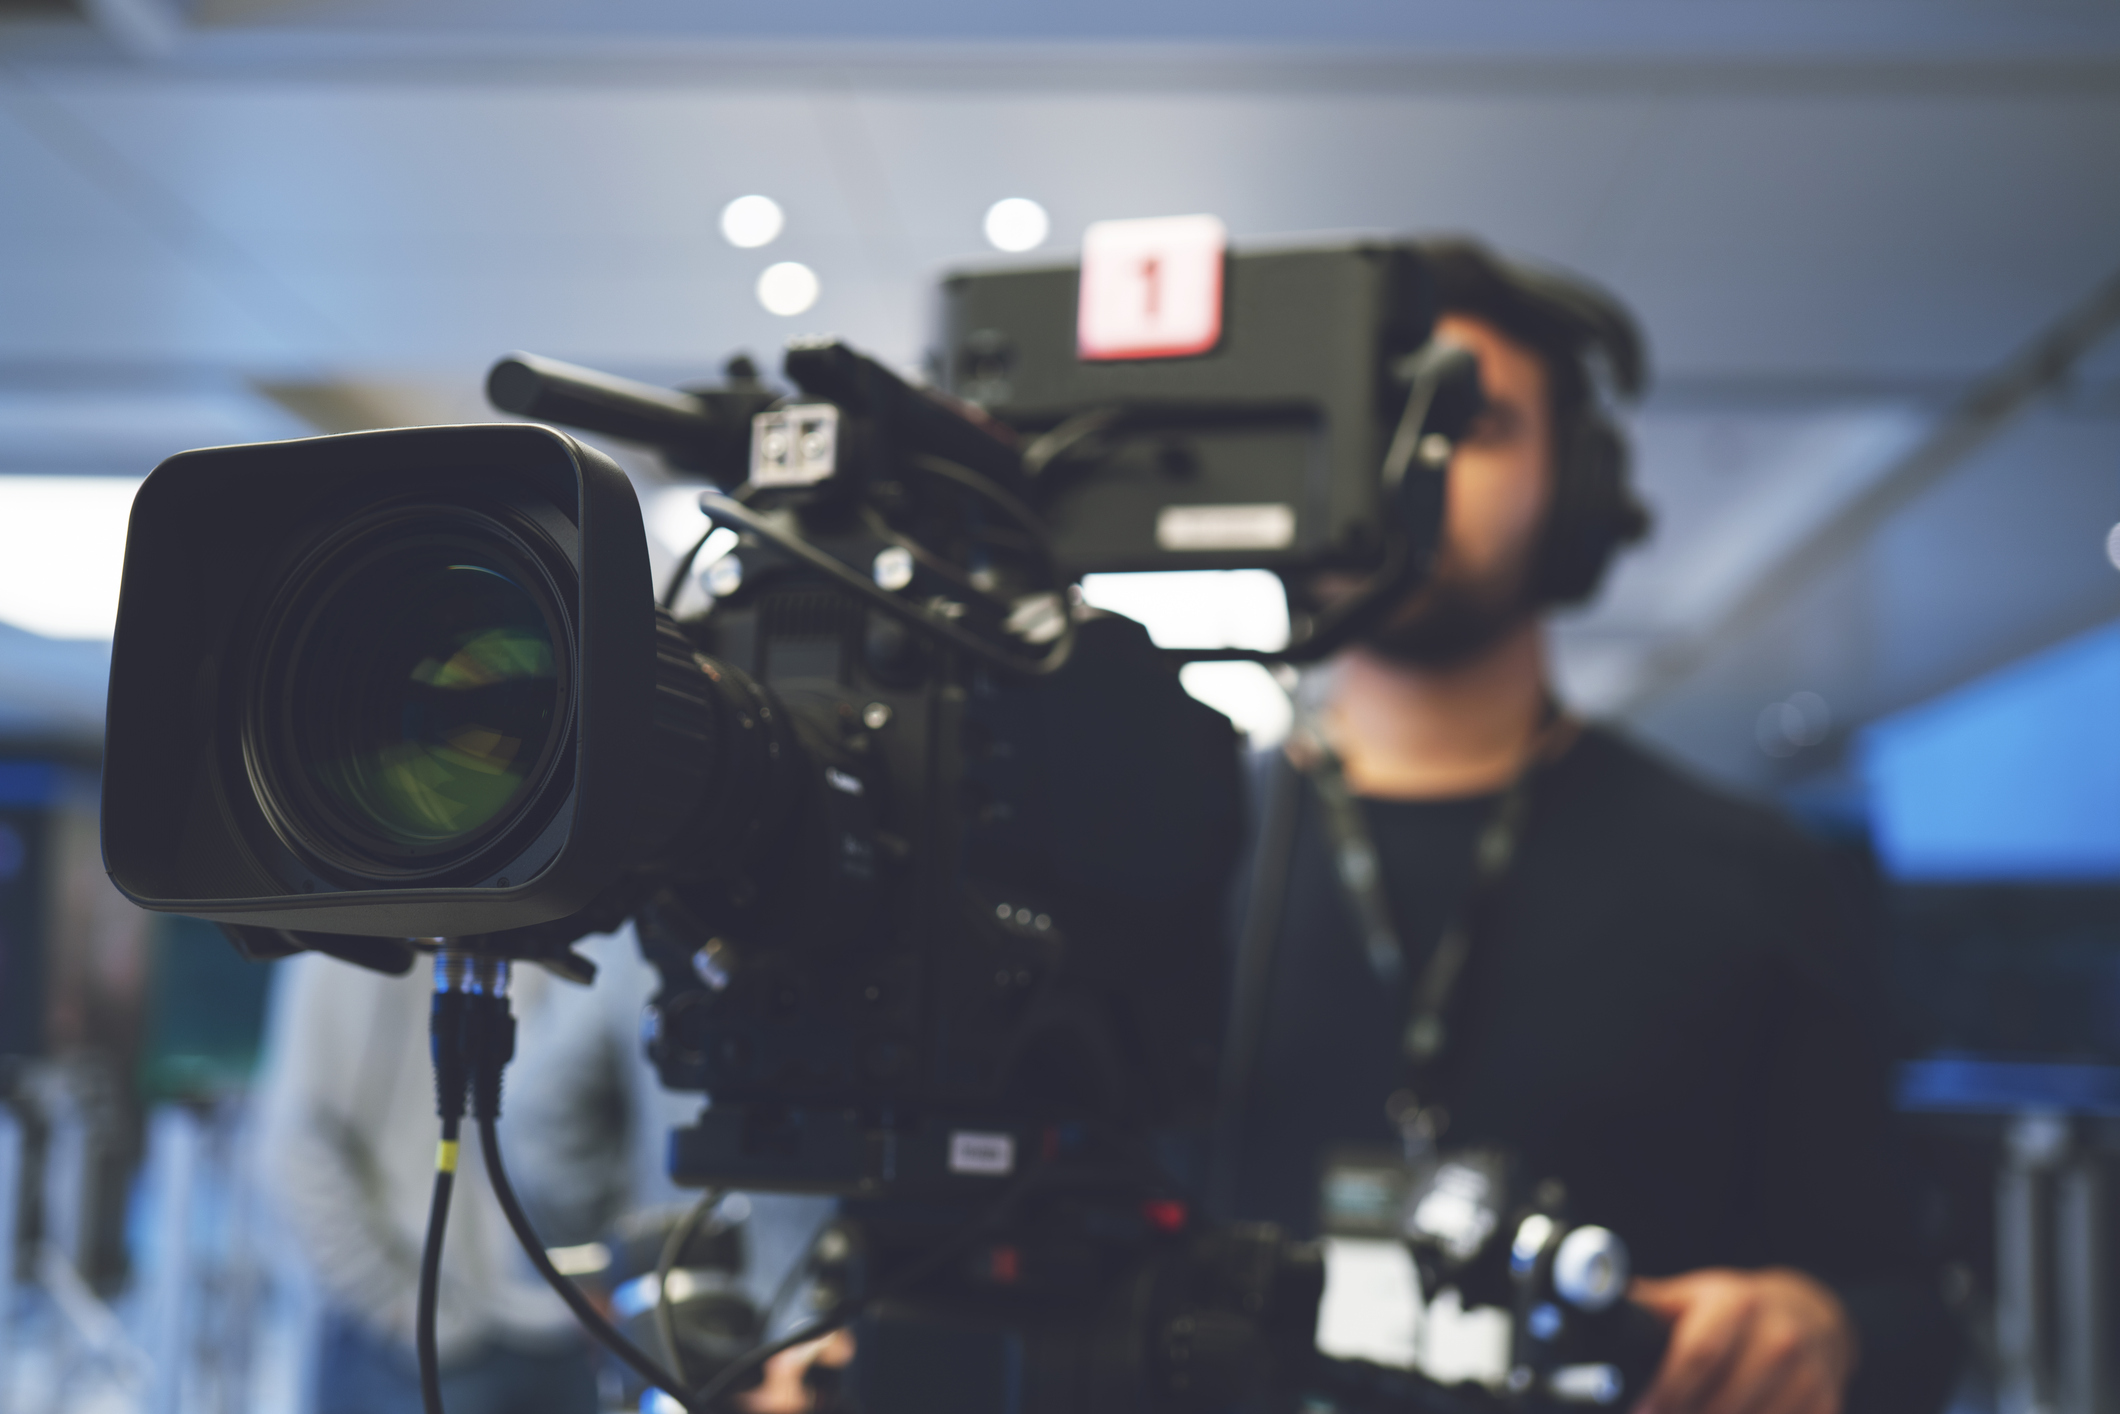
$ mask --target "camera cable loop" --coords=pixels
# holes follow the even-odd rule
[[[669,1288],[684,1248],[688,1246],[708,1213],[721,1198],[720,1191],[711,1188],[704,1191],[697,1200],[672,1227],[663,1244],[657,1264],[653,1316],[656,1331],[673,1371],[681,1381],[690,1381],[675,1329],[674,1307]]]
[[[707,1403],[692,1399],[683,1384],[610,1324],[577,1286],[554,1267],[508,1180],[497,1132],[505,1067],[514,1054],[515,1026],[508,1002],[509,959],[450,946],[446,940],[436,940],[435,991],[429,1019],[441,1130],[434,1195],[422,1257],[416,1324],[416,1343],[424,1414],[443,1414],[436,1334],[441,1254],[458,1157],[458,1135],[468,1099],[490,1185],[506,1219],[533,1266],[596,1340],[691,1414],[706,1414]]]

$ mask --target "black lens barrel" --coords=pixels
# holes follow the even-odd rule
[[[652,758],[659,765],[656,789],[642,803],[642,836],[647,856],[685,873],[714,872],[749,856],[792,812],[799,794],[805,756],[788,713],[765,688],[744,672],[700,652],[668,612],[658,608]]]

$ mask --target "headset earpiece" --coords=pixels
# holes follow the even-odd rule
[[[1595,591],[1615,552],[1647,534],[1651,517],[1630,487],[1628,443],[1609,413],[1607,399],[1635,400],[1646,390],[1649,374],[1647,351],[1635,319],[1616,298],[1594,284],[1563,272],[1498,256],[1480,242],[1459,238],[1440,238],[1410,244],[1432,274],[1439,308],[1482,320],[1547,361],[1556,412],[1553,496],[1530,568],[1530,588],[1537,604],[1562,605],[1583,602]]]
[[[1534,566],[1534,588],[1541,603],[1572,604],[1587,600],[1594,592],[1617,550],[1644,537],[1650,528],[1650,514],[1634,496],[1627,478],[1628,451],[1622,434],[1601,411],[1590,408],[1558,432],[1554,491]]]

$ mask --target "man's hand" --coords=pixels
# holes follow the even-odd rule
[[[761,1384],[737,1397],[738,1406],[748,1414],[806,1414],[816,1402],[805,1380],[812,1365],[834,1368],[846,1366],[853,1358],[854,1344],[851,1333],[842,1329],[811,1342],[786,1350],[766,1361]]]
[[[1793,1269],[1746,1270],[1706,1269],[1667,1279],[1638,1279],[1630,1286],[1630,1298],[1671,1323],[1670,1343],[1661,1369],[1638,1407],[1639,1414],[1837,1414],[1858,1353],[1853,1325],[1836,1295],[1815,1279]]]

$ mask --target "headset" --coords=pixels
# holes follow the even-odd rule
[[[1648,535],[1653,519],[1631,487],[1629,445],[1612,412],[1614,401],[1638,399],[1648,380],[1646,345],[1637,323],[1615,297],[1579,277],[1499,256],[1480,243],[1462,239],[1438,239],[1414,244],[1436,275],[1441,308],[1485,320],[1542,357],[1554,382],[1554,492],[1533,558],[1529,587],[1535,603],[1554,606],[1578,604],[1593,596],[1616,552]]]

